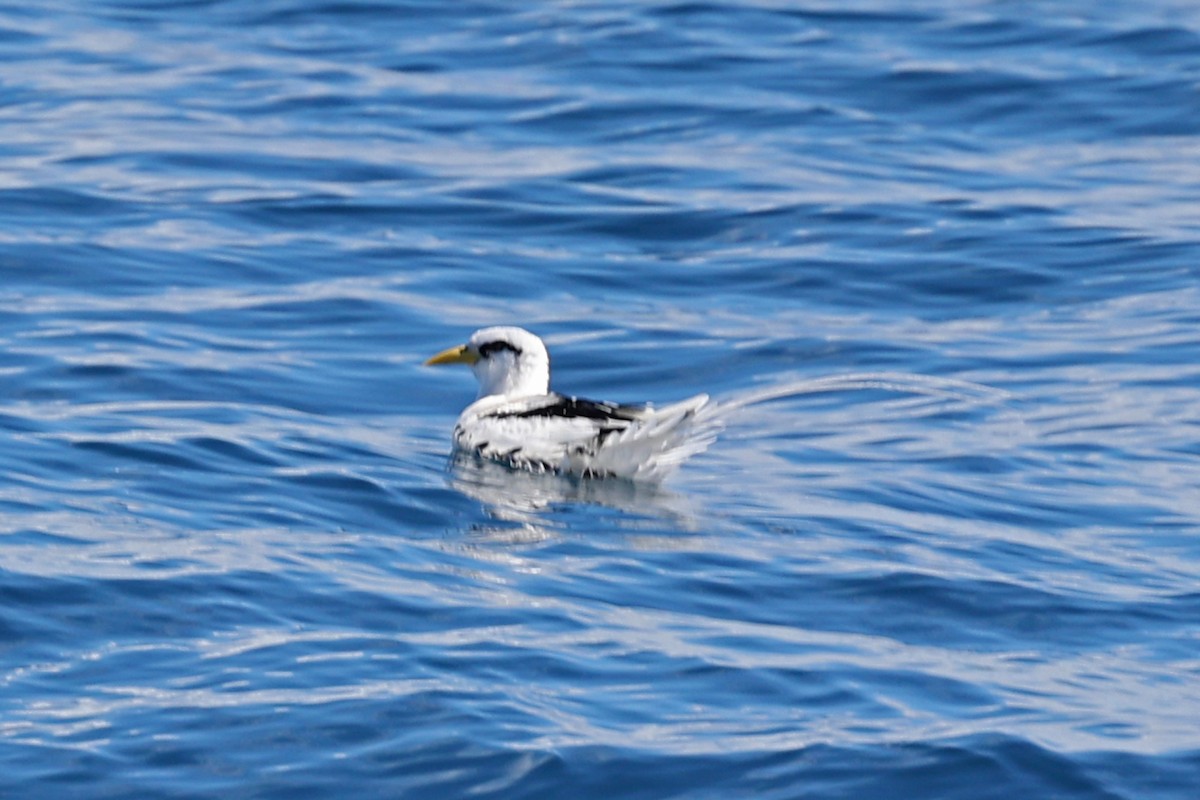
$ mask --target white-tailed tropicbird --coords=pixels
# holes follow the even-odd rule
[[[542,339],[518,327],[489,327],[475,332],[466,344],[446,349],[426,361],[426,365],[469,364],[480,383],[479,397],[462,412],[454,429],[454,444],[459,450],[525,470],[595,477],[615,477],[659,481],[684,459],[705,449],[721,427],[709,413],[713,407],[706,393],[657,409],[649,405],[628,405],[588,400],[549,391],[549,356]]]

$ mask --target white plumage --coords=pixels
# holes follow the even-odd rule
[[[445,350],[426,361],[430,365],[458,363],[470,364],[480,384],[479,397],[462,412],[453,431],[456,448],[519,469],[594,477],[616,477],[658,482],[685,458],[702,451],[713,441],[720,427],[712,415],[708,396],[703,394],[661,408],[593,401],[554,393],[549,390],[549,356],[543,343],[536,335],[516,327],[489,327],[475,332],[466,344]]]

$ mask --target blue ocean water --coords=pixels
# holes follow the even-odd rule
[[[1200,778],[1200,6],[1177,0],[1000,2],[427,2],[263,0],[54,1],[0,4],[0,790],[4,798],[448,798],[1196,798]],[[547,339],[558,389],[618,401],[772,395],[731,415],[722,438],[662,487],[533,476],[449,460],[449,429],[476,389],[469,373],[422,368],[423,359],[488,324],[523,324]]]

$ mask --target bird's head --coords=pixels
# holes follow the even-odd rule
[[[466,343],[440,352],[426,361],[425,365],[464,364],[470,365],[480,384],[479,397],[494,395],[516,397],[547,394],[549,390],[549,356],[544,344],[537,336],[521,328],[502,326],[481,329],[475,332]]]

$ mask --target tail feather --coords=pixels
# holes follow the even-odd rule
[[[714,441],[723,426],[714,411],[716,407],[705,393],[661,408],[647,410],[644,415],[624,429],[605,438],[594,451],[573,457],[570,471],[587,474],[607,475],[656,482],[663,479],[684,460],[705,450]]]

